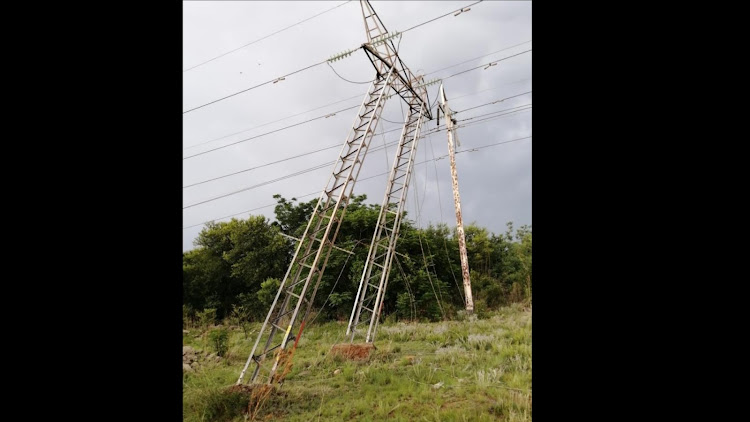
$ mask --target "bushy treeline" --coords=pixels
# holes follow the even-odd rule
[[[317,200],[305,202],[288,201],[277,194],[276,221],[271,222],[263,216],[251,216],[247,219],[207,224],[195,241],[196,248],[183,254],[183,285],[185,318],[192,319],[204,314],[206,309],[215,310],[215,316],[219,319],[240,315],[250,320],[262,320],[268,311],[293,255],[295,242],[280,233],[300,238]],[[460,258],[455,231],[442,224],[418,230],[406,217],[402,223],[383,307],[383,318],[435,320],[454,317],[464,306]],[[516,231],[509,222],[506,233],[497,235],[473,224],[465,227],[465,232],[475,311],[480,317],[485,310],[516,302],[530,303],[531,294],[531,227],[523,226]],[[355,256],[333,249],[314,302],[314,311],[321,310],[318,319],[348,319],[364,265],[379,212],[379,205],[365,204],[366,196],[352,197],[335,244],[343,249],[355,251]]]

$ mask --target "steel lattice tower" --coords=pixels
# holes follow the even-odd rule
[[[367,0],[360,1],[368,41],[361,46],[376,70],[376,75],[362,103],[335,165],[295,251],[293,258],[257,337],[249,357],[236,384],[241,383],[251,362],[256,363],[249,382],[274,384],[279,381],[277,371],[284,352],[290,341],[294,341],[293,352],[302,333],[339,230],[344,214],[376,128],[386,100],[394,95],[400,96],[408,106],[405,122],[388,182],[384,199],[347,331],[353,340],[363,311],[369,312],[369,325],[366,341],[372,343],[396,243],[421,126],[423,119],[432,119],[427,92],[421,77],[415,76],[403,63],[392,40],[395,34],[389,34]],[[386,95],[392,89],[394,94]]]

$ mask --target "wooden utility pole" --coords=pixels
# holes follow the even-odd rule
[[[441,107],[445,116],[448,141],[453,194],[456,216],[456,222],[462,272],[465,296],[465,305],[468,313],[472,313],[474,307],[472,295],[470,277],[463,225],[458,184],[458,179],[455,160],[455,146],[454,148],[455,133],[454,122],[452,118],[452,113],[448,105],[443,86],[441,83],[440,92],[440,97]]]

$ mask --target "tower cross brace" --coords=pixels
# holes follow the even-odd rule
[[[367,39],[362,48],[375,68],[376,76],[363,100],[348,136],[297,246],[293,257],[237,382],[240,385],[251,364],[255,364],[250,379],[251,383],[281,384],[290,366],[293,355],[303,331],[355,185],[381,114],[390,88],[408,105],[404,125],[389,179],[376,230],[360,284],[357,298],[363,299],[355,301],[352,318],[363,305],[366,299],[377,301],[371,312],[366,341],[373,341],[388,279],[388,275],[400,226],[402,213],[423,119],[432,119],[427,92],[421,76],[415,76],[402,61],[392,40],[378,41],[388,35],[385,27],[367,0],[360,1]],[[374,295],[366,296],[370,282],[364,289],[365,274],[370,275],[374,267],[380,276]],[[391,204],[392,199],[397,199],[396,211]],[[351,332],[353,341],[356,330],[350,324]],[[291,351],[286,349],[293,340]]]

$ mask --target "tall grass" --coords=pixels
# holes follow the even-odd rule
[[[329,355],[329,351],[334,344],[344,341],[345,324],[334,322],[309,326],[294,356],[294,364],[282,387],[270,396],[260,409],[256,420],[320,421],[334,420],[457,421],[531,421],[531,312],[519,306],[509,306],[492,313],[481,319],[414,324],[382,323],[375,342],[376,348],[368,361],[350,361]],[[226,393],[226,388],[234,384],[254,341],[239,328],[229,331],[227,358],[216,365],[201,367],[194,373],[184,372],[183,407],[185,421],[243,421],[247,404],[241,396]],[[212,350],[211,340],[201,337],[197,327],[183,336],[185,344],[201,350]]]

